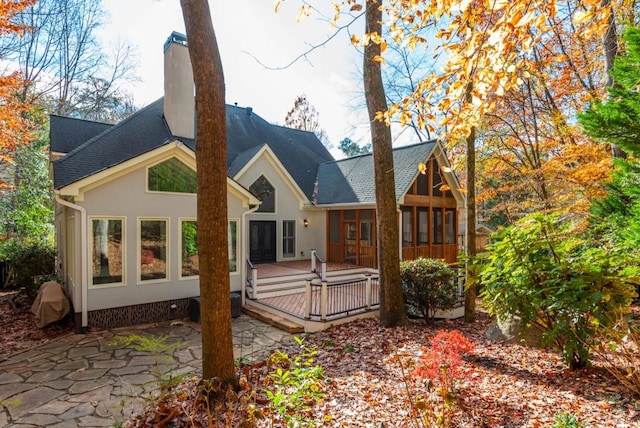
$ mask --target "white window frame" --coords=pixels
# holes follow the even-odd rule
[[[162,283],[171,282],[171,267],[172,263],[171,254],[171,222],[169,217],[161,217],[145,216],[137,218],[136,249],[136,262],[137,268],[136,283],[139,285],[145,284]],[[144,221],[165,221],[166,225],[166,240],[165,244],[166,250],[165,273],[165,278],[144,280],[141,278],[142,274],[141,265],[142,267],[141,250],[141,223]]]
[[[282,220],[282,258],[296,258],[296,249],[297,221],[293,220]],[[293,239],[293,253],[285,253],[285,239]],[[285,236],[285,224],[292,224],[293,226],[292,233],[293,231],[293,236]]]
[[[107,288],[122,287],[126,286],[127,256],[126,217],[118,216],[105,216],[98,215],[94,216],[88,216],[87,234],[88,248],[88,265],[89,276],[88,280],[90,289],[102,289]],[[122,243],[121,247],[122,267],[122,280],[119,282],[103,284],[94,284],[93,281],[92,267],[93,259],[94,241],[93,236],[93,220],[120,220],[122,223]]]
[[[178,252],[178,264],[179,280],[187,280],[198,279],[200,275],[189,275],[187,276],[183,275],[182,261],[183,247],[183,231],[182,224],[185,222],[197,222],[197,218],[193,217],[178,218],[178,230],[179,238],[178,247],[179,245]]]
[[[187,164],[184,160],[177,156],[172,156],[167,158],[146,167],[145,170],[145,189],[146,193],[153,194],[165,194],[174,195],[189,196],[193,197],[197,195],[197,193],[179,192],[174,192],[155,190],[151,190],[149,187],[149,170],[154,167],[172,159],[176,159],[177,160],[195,172],[197,172]]]
[[[236,253],[235,251],[236,261],[235,270],[231,272],[231,264],[229,259],[229,275],[239,275],[240,271],[239,266],[241,262],[240,251],[240,241],[241,243],[240,236],[240,218],[229,218],[227,222],[228,242],[229,249],[228,247],[229,256],[231,255],[231,251],[230,230],[230,225],[232,222],[236,224],[236,236],[235,243]]]

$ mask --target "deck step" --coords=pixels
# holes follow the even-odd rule
[[[245,305],[242,309],[243,313],[278,328],[291,334],[299,334],[304,332],[304,326],[297,324],[290,320],[284,318],[255,306]]]

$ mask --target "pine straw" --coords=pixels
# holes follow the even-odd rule
[[[516,344],[490,342],[484,335],[491,321],[485,313],[479,313],[475,324],[466,324],[459,320],[437,322],[433,325],[426,325],[421,321],[412,321],[409,329],[396,328],[386,329],[379,327],[375,319],[356,321],[305,337],[305,344],[319,348],[315,361],[325,369],[326,397],[304,417],[315,422],[315,426],[332,427],[416,427],[411,416],[407,390],[397,356],[400,352],[418,357],[431,336],[439,329],[457,329],[475,343],[475,352],[462,363],[471,376],[459,385],[452,427],[547,427],[552,425],[557,415],[564,413],[574,414],[587,427],[640,427],[640,400],[631,396],[603,369],[602,362],[595,357],[591,368],[578,371],[568,371],[557,353],[547,349],[530,348]],[[196,377],[183,383],[170,394],[150,405],[144,414],[126,424],[131,427],[149,426],[172,414],[171,426],[208,426],[205,404],[198,399]],[[267,371],[263,363],[238,368],[238,374],[247,377],[252,390],[242,392],[238,401],[242,402],[253,390],[258,398],[249,400],[268,414],[268,404],[261,386]],[[220,415],[214,426],[235,426],[243,409],[230,408],[235,417]],[[282,350],[292,355],[297,352],[296,344]],[[423,382],[412,378],[410,384],[420,388]],[[268,418],[261,421],[257,426],[270,426]],[[277,418],[273,426],[286,426]],[[227,425],[224,420],[234,420]]]

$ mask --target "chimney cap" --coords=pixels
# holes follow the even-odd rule
[[[165,52],[172,43],[176,43],[180,44],[184,46],[187,46],[187,39],[186,35],[183,34],[176,31],[173,31],[169,37],[167,39],[164,45],[164,50]]]

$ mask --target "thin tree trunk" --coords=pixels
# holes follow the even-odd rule
[[[615,20],[615,10],[613,7],[612,9],[607,22],[607,30],[603,37],[603,45],[605,70],[608,76],[606,87],[612,87],[616,84],[611,73],[614,63],[619,51],[618,46],[618,39]],[[611,147],[612,155],[615,158],[627,158],[627,154],[622,149],[613,143]],[[601,7],[606,7],[611,4],[611,0],[602,0]]]
[[[466,277],[464,321],[470,323],[475,321],[475,315],[477,290],[478,274],[474,261],[476,253],[476,213],[475,190],[475,150],[476,128],[473,126],[466,140],[466,166],[467,188],[466,239],[465,247],[466,256],[468,257],[466,269],[467,273]],[[471,82],[467,89],[467,101],[470,102],[472,89]]]
[[[396,206],[395,187],[391,130],[384,122],[375,119],[376,113],[386,111],[387,107],[381,72],[381,63],[374,58],[382,53],[380,45],[371,41],[364,49],[364,58],[363,71],[365,95],[370,121],[375,177],[375,190],[377,215],[378,261],[380,280],[380,324],[386,327],[408,325],[402,292],[399,262],[399,236],[398,215]],[[367,4],[366,17],[366,33],[374,33],[381,34],[382,26],[382,15],[379,2],[368,0]]]
[[[228,257],[227,204],[227,183],[226,164],[227,154],[225,89],[222,65],[207,0],[181,0],[196,91],[196,126],[198,252],[200,271],[200,314],[202,334],[202,373],[204,379],[218,378],[223,383],[237,385],[233,356]]]

